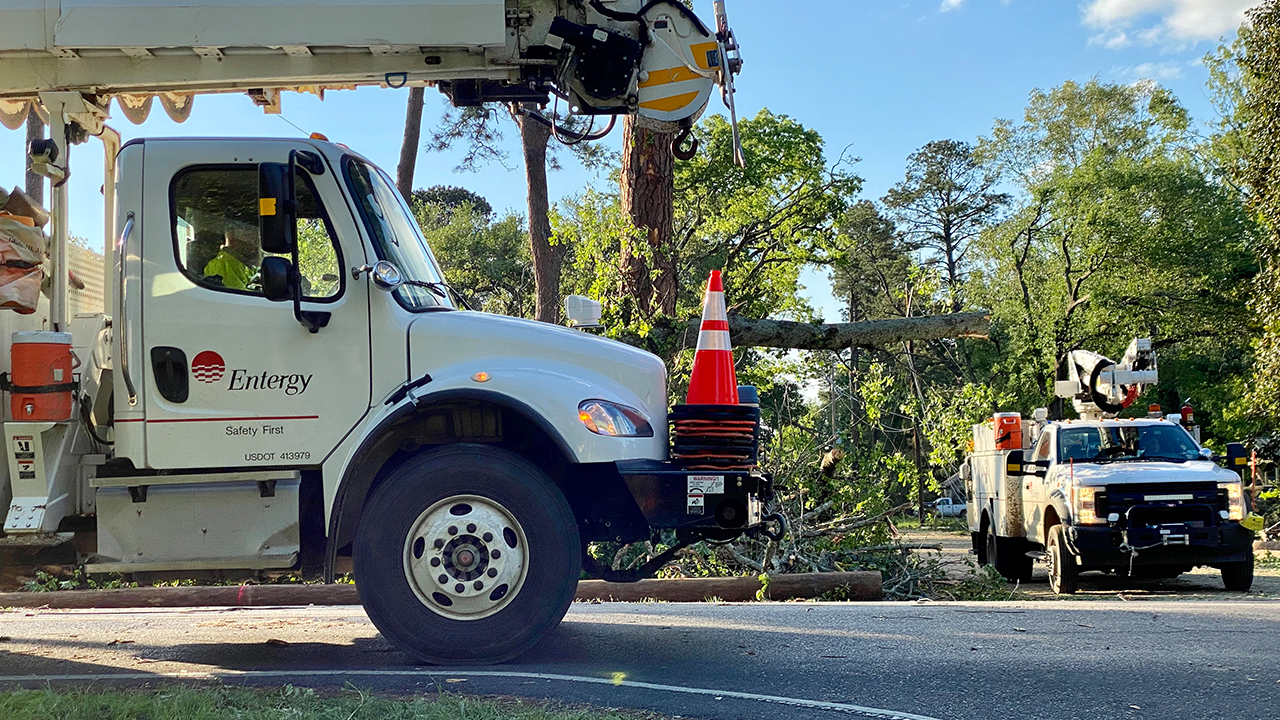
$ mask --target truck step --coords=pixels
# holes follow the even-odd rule
[[[1027,551],[1025,555],[1035,560],[1042,561],[1047,560],[1048,556],[1047,552],[1041,551]]]

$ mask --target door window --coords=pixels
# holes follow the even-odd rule
[[[261,246],[258,224],[258,174],[257,165],[192,167],[180,172],[173,182],[172,199],[173,226],[178,263],[184,274],[201,286],[235,293],[262,295],[259,271],[265,254]],[[295,182],[298,204],[297,232],[301,281],[304,298],[315,301],[332,300],[341,294],[343,278],[335,234],[308,176],[300,171]]]
[[[1048,460],[1050,456],[1050,434],[1046,432],[1041,434],[1033,455],[1033,460],[1038,462]]]

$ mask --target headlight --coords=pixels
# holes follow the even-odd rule
[[[579,418],[585,427],[596,434],[615,437],[654,437],[653,430],[647,418],[637,410],[629,407],[601,400],[586,400],[579,405]]]
[[[1079,486],[1072,489],[1074,515],[1077,524],[1085,525],[1100,524],[1100,520],[1096,512],[1096,502],[1097,487]]]
[[[1226,491],[1229,515],[1228,519],[1231,520],[1239,521],[1244,519],[1244,507],[1242,483],[1237,481],[1219,482],[1218,489]]]

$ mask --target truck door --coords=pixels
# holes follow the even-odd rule
[[[1039,477],[1032,475],[1023,476],[1024,515],[1027,525],[1027,537],[1043,543],[1047,539],[1042,537],[1044,524],[1044,513],[1047,506],[1047,477]],[[1048,463],[1051,459],[1051,433],[1047,430],[1041,432],[1034,449],[1031,453],[1031,461],[1039,463]]]
[[[370,345],[367,282],[353,280],[345,268],[366,263],[358,232],[330,166],[317,176],[300,169],[296,181],[299,210],[298,229],[304,310],[329,313],[327,326],[312,334],[295,319],[292,303],[271,302],[263,297],[257,272],[263,257],[258,234],[258,162],[287,162],[290,149],[310,149],[304,142],[148,140],[145,147],[142,342],[147,388],[144,394],[147,466],[154,468],[203,468],[319,465],[368,410],[370,403]]]

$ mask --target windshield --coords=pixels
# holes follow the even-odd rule
[[[444,290],[443,277],[418,226],[399,192],[378,168],[348,156],[344,162],[344,170],[366,228],[373,242],[379,259],[390,261],[399,269],[404,282],[394,293],[401,304],[409,310],[435,309],[452,307]]]
[[[1151,460],[1185,461],[1201,459],[1198,447],[1186,432],[1176,425],[1129,425],[1123,426],[1062,428],[1058,433],[1058,462],[1099,462],[1142,459]]]

